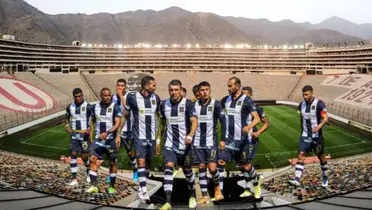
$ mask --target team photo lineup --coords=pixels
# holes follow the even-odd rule
[[[160,209],[172,209],[172,195],[174,174],[177,167],[181,167],[188,185],[189,208],[195,208],[199,205],[210,202],[208,195],[208,171],[211,177],[214,187],[214,193],[212,201],[220,201],[224,199],[223,190],[226,164],[235,159],[236,166],[241,172],[245,181],[245,188],[240,197],[253,197],[257,199],[262,198],[261,191],[262,175],[256,173],[253,163],[260,140],[259,136],[270,128],[270,116],[266,115],[263,109],[254,103],[252,87],[242,85],[240,79],[236,77],[229,78],[226,84],[228,95],[220,100],[212,98],[213,87],[207,81],[203,81],[193,87],[192,92],[195,96],[191,100],[187,98],[187,91],[182,85],[182,81],[175,79],[170,81],[168,85],[169,99],[160,99],[156,92],[156,80],[150,76],[144,76],[141,81],[141,91],[129,93],[126,89],[127,83],[125,79],[118,79],[116,85],[116,93],[108,88],[102,88],[100,92],[100,101],[95,104],[90,104],[85,100],[83,91],[79,88],[75,88],[72,93],[74,100],[66,109],[65,130],[70,136],[70,168],[72,176],[69,186],[74,187],[80,186],[77,178],[78,164],[77,158],[80,154],[86,169],[86,179],[90,186],[85,193],[98,193],[97,178],[98,167],[97,163],[107,157],[109,165],[109,175],[106,181],[111,184],[107,192],[116,193],[115,188],[118,152],[121,147],[125,147],[133,172],[133,180],[139,182],[138,198],[145,203],[150,203],[150,196],[147,190],[152,158],[156,155],[162,155],[164,159],[164,179],[163,186],[167,202]],[[324,154],[324,141],[322,127],[329,122],[325,104],[313,96],[313,88],[307,85],[302,88],[303,101],[297,106],[300,114],[301,132],[298,144],[298,154],[293,179],[287,180],[290,185],[299,186],[304,167],[305,158],[307,153],[314,152],[320,160],[322,187],[328,187],[327,160]],[[202,195],[200,201],[196,200],[195,184],[199,184]],[[197,167],[199,182],[195,183],[195,175],[193,167]],[[221,128],[218,135],[218,123]]]

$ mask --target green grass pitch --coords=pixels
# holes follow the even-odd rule
[[[265,133],[260,136],[260,141],[257,154],[255,161],[260,163],[260,168],[273,168],[288,165],[288,159],[296,157],[298,145],[298,140],[301,132],[300,125],[299,115],[295,109],[285,106],[265,106],[264,110],[271,123],[270,127]],[[68,148],[69,144],[69,136],[65,133],[63,124],[39,130],[24,138],[8,137],[0,139],[0,149],[21,153],[55,159],[57,159],[62,155],[69,156]],[[325,150],[325,155],[330,154],[333,158],[340,157],[372,151],[372,141],[368,140],[366,136],[354,129],[345,129],[344,126],[332,125],[324,127]],[[125,148],[120,148],[118,163],[120,168],[129,168]],[[153,166],[157,166],[162,163],[162,156],[155,157]],[[230,164],[232,170],[234,164]]]

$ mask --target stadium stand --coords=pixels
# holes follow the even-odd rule
[[[372,182],[372,178],[370,175],[372,172],[372,158],[371,154],[360,156],[330,161],[328,172],[329,180],[329,187],[325,188],[321,188],[321,177],[319,176],[321,173],[319,164],[307,165],[305,168],[301,183],[301,187],[297,188],[289,185],[287,181],[294,175],[294,168],[285,173],[276,175],[272,178],[265,180],[263,187],[266,190],[281,196],[284,198],[294,199],[298,202],[313,200],[348,192],[371,186]]]
[[[370,73],[372,70],[370,66],[371,62],[372,47],[370,45],[339,48],[310,48],[290,46],[282,47],[269,46],[265,47],[239,46],[201,46],[197,47],[177,46],[165,46],[161,48],[152,47],[148,48],[139,46],[108,46],[104,47],[90,46],[73,46],[51,45],[4,40],[0,39],[0,70],[12,72],[17,71],[60,72],[66,73],[84,71],[135,71],[204,71],[251,72],[285,74],[301,74],[305,72],[327,74],[355,72]]]
[[[40,158],[29,158],[26,156],[21,156],[14,154],[0,152],[0,189],[27,189],[34,190],[45,193],[58,196],[64,198],[92,203],[103,204],[112,204],[134,193],[138,190],[137,184],[122,178],[118,178],[116,184],[117,193],[113,194],[108,194],[108,187],[104,181],[107,177],[107,174],[100,172],[97,178],[100,193],[91,195],[85,194],[85,188],[89,184],[85,182],[85,173],[78,173],[78,178],[81,184],[80,188],[72,188],[67,186],[67,183],[71,175],[68,165],[56,161],[39,159]],[[84,167],[79,167],[79,171],[85,171]]]
[[[92,94],[90,90],[85,84],[83,80],[79,74],[60,74],[38,73],[36,75],[49,84],[53,86],[62,92],[66,95],[70,96],[71,95],[74,88],[79,87],[82,89],[86,100],[91,101],[95,101],[96,99]]]
[[[367,125],[372,126],[372,107],[370,98],[369,93],[370,86],[368,86],[372,80],[372,77],[368,75],[357,74],[355,75],[336,75],[338,76],[308,75],[304,76],[297,87],[289,101],[298,102],[302,101],[302,87],[306,85],[311,85],[314,89],[315,98],[316,97],[322,100],[326,103],[327,109],[330,113]],[[353,95],[351,91],[353,90],[360,91],[360,92]]]

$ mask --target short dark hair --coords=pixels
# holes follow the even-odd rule
[[[72,95],[73,94],[74,95],[79,94],[84,92],[80,89],[82,88],[77,88],[73,89]]]
[[[302,88],[302,92],[313,91],[313,90],[312,86],[308,85],[306,85]]]
[[[210,87],[211,86],[209,82],[205,81],[203,81],[199,83],[198,88],[200,91],[200,87],[205,86]]]
[[[194,85],[192,89],[193,93],[196,94],[199,90],[199,83],[198,85]]]
[[[232,77],[228,80],[231,81],[229,80],[234,80],[234,84],[241,86],[241,80],[239,78],[235,77]]]
[[[142,89],[145,88],[146,85],[151,81],[155,81],[154,77],[150,76],[146,75],[148,76],[144,76],[141,80],[141,85]]]
[[[177,86],[183,87],[182,86],[182,82],[179,80],[177,79],[173,79],[175,80],[171,80],[168,86],[172,85]]]
[[[122,79],[118,79],[117,82],[118,83],[124,83],[126,85],[127,84],[125,79],[121,78]]]
[[[182,87],[181,90],[182,91],[186,93],[187,93],[187,92],[186,88]]]
[[[249,94],[251,94],[252,96],[253,90],[250,86],[246,86],[241,89],[249,92]]]
[[[101,89],[100,93],[102,94],[102,92],[107,91],[109,91],[111,94],[111,90],[109,88],[105,87]]]

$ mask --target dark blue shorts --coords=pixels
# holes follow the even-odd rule
[[[213,148],[203,149],[193,148],[193,163],[197,164],[201,164],[201,163],[205,164],[210,163],[216,163],[217,161],[217,151],[218,151],[217,147],[211,147]]]
[[[92,156],[96,156],[98,159],[102,160],[105,153],[108,154],[109,157],[111,161],[116,161],[118,153],[118,149],[117,149],[115,140],[114,139],[110,139],[103,141],[95,139],[91,146],[91,154]]]
[[[70,152],[87,153],[89,152],[90,141],[89,140],[89,135],[82,133],[80,133],[72,132],[70,136],[70,143],[69,148]]]
[[[178,151],[169,147],[164,147],[163,151],[164,161],[165,163],[169,162],[173,162],[175,165],[180,166],[190,166],[191,168],[192,160],[192,156],[191,158],[192,153],[190,148],[188,148],[184,151]]]
[[[258,146],[259,143],[257,142],[255,143],[247,142],[242,145],[241,144],[241,149],[239,151],[226,148],[222,150],[219,151],[218,157],[219,161],[220,159],[225,161],[226,162],[231,162],[233,158],[234,159],[236,163],[251,163],[251,161],[255,158]]]
[[[126,152],[132,151],[133,145],[132,133],[130,132],[122,132],[121,135],[121,147],[126,147],[124,148],[128,151]]]
[[[308,153],[312,151],[314,151],[315,154],[324,154],[324,140],[323,136],[321,136],[318,138],[311,138],[309,139],[306,137],[301,136],[299,142],[299,152],[304,152]]]
[[[151,142],[144,140],[135,139],[134,141],[134,145],[136,157],[138,159],[152,159],[156,146],[156,140],[151,140]]]

